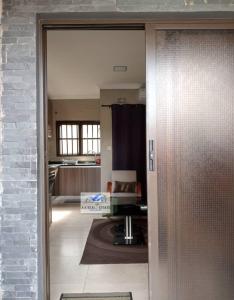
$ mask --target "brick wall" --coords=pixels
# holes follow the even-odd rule
[[[0,180],[1,233],[1,279],[2,299],[38,299],[37,290],[38,279],[37,272],[38,253],[37,244],[37,172],[36,168],[37,160],[37,131],[36,114],[37,110],[36,91],[36,58],[35,13],[50,12],[66,12],[143,11],[234,11],[234,0],[101,0],[3,0],[3,16],[2,21],[3,25],[2,46],[2,86],[3,90],[1,99],[0,146]]]

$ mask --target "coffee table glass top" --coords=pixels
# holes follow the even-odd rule
[[[114,216],[116,215],[120,215],[124,216],[129,215],[134,216],[134,215],[138,216],[147,214],[147,207],[144,203],[142,197],[136,196],[114,196],[112,195],[110,199],[110,214]]]

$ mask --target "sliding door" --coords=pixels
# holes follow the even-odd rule
[[[149,143],[148,174],[150,252],[150,282],[152,293],[151,300],[234,300],[234,30],[200,29],[156,29],[152,26],[147,27],[147,131]]]

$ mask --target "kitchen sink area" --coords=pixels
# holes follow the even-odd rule
[[[89,166],[100,166],[100,164],[97,164],[95,160],[86,161],[76,160],[63,160],[59,161],[49,161],[49,168],[57,167],[62,166],[66,167],[67,166],[84,166],[88,167]]]

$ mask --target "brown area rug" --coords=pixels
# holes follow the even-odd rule
[[[114,227],[117,225],[123,224],[123,220],[99,219],[95,219],[92,224],[80,264],[118,264],[125,263],[129,264],[134,263],[148,263],[147,233],[147,219],[138,219],[133,222],[140,225],[144,234],[145,238],[145,245],[125,245],[121,246],[117,245],[113,245]]]

